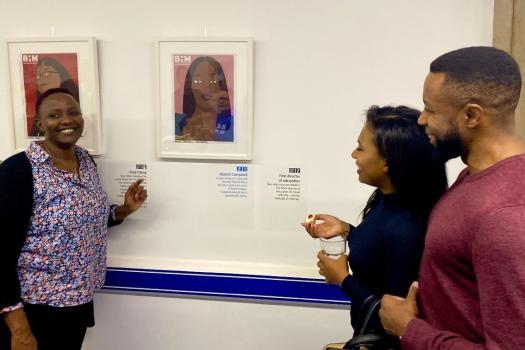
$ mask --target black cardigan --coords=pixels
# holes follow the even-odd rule
[[[32,213],[34,184],[31,164],[25,152],[20,152],[10,157],[0,164],[0,222],[2,226],[0,232],[0,310],[21,302],[21,293],[17,270],[18,261],[25,239]],[[122,221],[113,220],[109,214],[108,227],[120,224]]]
[[[17,272],[18,259],[24,242],[32,211],[33,197],[33,181],[31,164],[25,153],[21,152],[9,158],[0,164],[0,221],[2,225],[0,236],[0,309],[17,304],[21,301],[20,294],[20,285]]]

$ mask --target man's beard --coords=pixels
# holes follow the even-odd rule
[[[464,155],[464,149],[459,133],[455,130],[453,130],[447,134],[445,138],[440,140],[436,139],[436,147],[437,155],[445,162],[451,159]]]

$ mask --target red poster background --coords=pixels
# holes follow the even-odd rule
[[[37,90],[36,67],[38,62],[46,58],[51,58],[55,60],[63,66],[77,87],[79,86],[77,54],[75,53],[33,53],[31,54],[22,54],[23,74],[25,99],[27,126],[27,130],[28,136],[37,136],[35,135],[31,135],[32,124],[35,117],[35,105],[37,97]]]

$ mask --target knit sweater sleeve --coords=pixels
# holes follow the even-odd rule
[[[423,247],[425,226],[412,216],[408,215],[396,215],[392,217],[384,227],[383,242],[385,255],[384,260],[384,267],[386,274],[385,288],[386,293],[399,296],[405,296],[411,283],[417,278],[419,264]],[[349,274],[344,280],[341,287],[344,292],[352,298],[352,302],[359,305],[366,299],[374,293],[363,283]],[[372,260],[377,257],[371,257]]]
[[[0,232],[0,245],[1,249],[0,260],[0,310],[20,303],[20,286],[17,271],[18,260],[26,234],[28,227],[32,209],[33,181],[31,167],[29,161],[24,153],[19,153],[9,158],[0,165],[0,221],[2,224],[2,229]]]
[[[358,279],[351,275],[348,275],[343,281],[341,285],[342,291],[350,297],[353,305],[361,305],[367,298],[373,294],[371,290],[364,284]]]
[[[388,222],[385,240],[385,247],[386,257],[385,261],[386,277],[386,292],[387,294],[405,297],[411,284],[417,279],[421,257],[423,249],[426,226],[423,221],[412,215],[406,213],[394,217]]]
[[[480,304],[480,315],[483,328],[485,343],[481,344],[474,343],[457,334],[436,329],[426,322],[419,319],[410,322],[403,337],[402,343],[405,350],[475,350],[488,349],[492,350],[509,349],[525,349],[525,338],[522,333],[525,328],[525,259],[525,236],[523,229],[525,222],[525,208],[522,204],[514,206],[501,208],[485,218],[480,218],[481,223],[473,238],[472,251],[474,269],[477,281]]]

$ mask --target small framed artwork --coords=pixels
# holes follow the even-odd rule
[[[225,159],[237,160],[250,160],[252,156],[252,77],[253,41],[249,39],[230,38],[224,39],[199,38],[201,39],[176,38],[156,41],[157,78],[159,115],[157,133],[157,144],[158,156],[162,158]]]
[[[84,128],[83,135],[78,143],[92,154],[97,155],[103,153],[102,140],[102,128],[100,108],[98,70],[96,40],[92,38],[54,38],[50,39],[15,39],[7,40],[8,65],[10,82],[12,125],[14,133],[15,150],[24,150],[31,141],[43,138],[40,128],[35,106],[39,96],[51,88],[64,88],[71,92],[80,105],[84,121]]]

